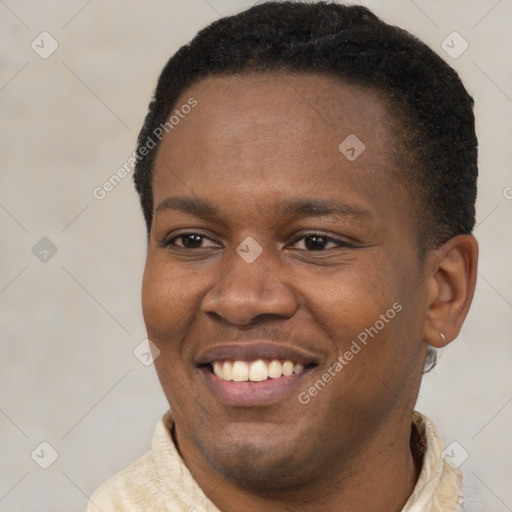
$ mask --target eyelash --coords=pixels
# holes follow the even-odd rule
[[[292,242],[294,244],[303,239],[310,237],[315,237],[322,238],[327,243],[332,242],[338,245],[336,248],[355,248],[356,246],[341,240],[329,236],[322,233],[312,232],[308,232],[308,233],[297,238]],[[205,239],[212,240],[204,234],[197,232],[184,232],[177,235],[170,239],[162,242],[162,247],[174,246],[180,249],[189,250],[205,249],[205,247],[190,248],[179,246],[174,243],[175,240],[191,235],[195,235],[200,237],[204,240]],[[314,250],[302,249],[308,252],[322,252],[330,249],[323,249],[316,251]]]

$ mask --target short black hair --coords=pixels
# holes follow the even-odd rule
[[[393,137],[392,155],[397,166],[405,177],[403,181],[410,191],[411,213],[417,219],[419,253],[439,246],[454,236],[471,233],[475,223],[475,207],[478,171],[477,164],[477,141],[473,111],[474,101],[464,87],[456,71],[424,43],[403,29],[387,24],[365,7],[325,2],[268,1],[232,16],[222,18],[200,31],[190,43],[180,48],[168,61],[160,76],[137,142],[134,180],[145,218],[149,240],[153,215],[152,173],[163,126],[169,126],[169,117],[179,98],[187,88],[204,78],[216,75],[233,75],[256,72],[268,73],[281,72],[317,74],[373,90],[386,104],[390,122],[388,128]],[[429,351],[425,367],[426,371],[435,365],[435,354]]]
[[[390,121],[388,128],[394,137],[392,153],[411,195],[411,212],[417,220],[419,253],[439,246],[454,236],[471,233],[475,224],[475,207],[478,171],[477,158],[477,141],[473,111],[474,101],[464,87],[456,71],[424,43],[403,29],[387,24],[365,7],[357,5],[345,5],[321,1],[312,3],[270,0],[236,15],[222,18],[200,31],[190,43],[180,48],[163,69],[137,142],[137,158],[133,177],[144,214],[149,239],[153,214],[152,171],[162,132],[161,127],[170,125],[168,119],[180,96],[194,83],[214,75],[232,75],[256,72],[281,72],[317,74],[371,89],[386,103]],[[431,370],[436,364],[436,351],[428,349],[424,372]]]
[[[208,76],[280,71],[327,75],[345,82],[372,88],[388,103],[396,140],[395,159],[407,177],[406,183],[416,199],[413,205],[418,222],[418,241],[423,248],[439,246],[454,236],[471,233],[474,227],[477,178],[477,141],[473,111],[474,101],[464,87],[456,71],[424,43],[403,29],[385,23],[364,6],[345,5],[321,1],[313,3],[285,1],[279,2],[271,1],[254,6],[238,14],[220,19],[199,32],[192,41],[172,56],[162,71],[137,142],[134,182],[139,195],[149,237],[153,214],[152,171],[161,138],[155,136],[155,130],[165,125],[178,99],[189,86]]]

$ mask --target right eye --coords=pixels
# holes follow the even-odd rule
[[[185,232],[163,242],[163,247],[174,246],[184,249],[202,249],[201,244],[204,240],[208,240],[213,241],[204,235],[200,233],[192,232]],[[182,244],[175,243],[180,240]]]

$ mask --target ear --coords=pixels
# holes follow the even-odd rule
[[[428,289],[426,320],[424,325],[423,338],[426,343],[435,348],[441,348],[445,346],[457,337],[471,305],[476,283],[478,252],[478,243],[472,235],[460,235],[451,239],[439,248],[431,253],[433,265],[427,278],[427,291]]]

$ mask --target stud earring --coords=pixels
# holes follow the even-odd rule
[[[444,343],[445,341],[446,343],[446,336],[442,333],[440,331],[440,335]]]

